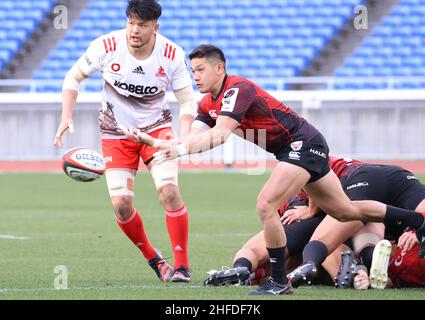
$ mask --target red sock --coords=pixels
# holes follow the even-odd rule
[[[166,210],[166,223],[174,254],[174,267],[175,269],[183,266],[189,269],[188,254],[188,214],[187,209],[184,205],[181,209],[174,211],[170,211]]]
[[[145,232],[143,225],[142,220],[139,214],[135,208],[134,208],[132,213],[128,219],[124,220],[120,219],[121,218],[116,217],[116,221],[121,229],[135,245],[139,248],[146,259],[149,260],[155,257],[156,251],[151,245]]]

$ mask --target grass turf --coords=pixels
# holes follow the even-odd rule
[[[246,294],[252,289],[241,287],[206,288],[201,285],[208,270],[231,264],[233,254],[249,237],[261,229],[254,210],[256,197],[269,175],[251,176],[234,173],[181,173],[180,178],[181,192],[189,210],[190,218],[190,259],[193,272],[191,285],[179,284],[167,285],[160,283],[139,252],[119,229],[114,219],[104,179],[91,183],[77,183],[61,174],[0,174],[0,299],[148,299],[169,300],[185,299],[225,300],[236,299],[245,300],[251,298]],[[165,217],[160,205],[150,177],[146,174],[140,174],[136,182],[136,206],[140,212],[152,244],[169,257],[172,253],[165,225]],[[425,291],[417,289],[356,291],[352,290],[337,290],[331,287],[317,286],[297,289],[293,296],[279,296],[271,299],[425,299]],[[68,271],[68,290],[55,290],[53,285],[55,277],[54,268],[59,265],[65,265]],[[24,237],[28,239],[8,239],[4,236]]]

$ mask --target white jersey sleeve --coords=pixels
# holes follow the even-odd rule
[[[81,56],[77,62],[77,66],[79,67],[82,72],[89,76],[90,76],[99,71],[103,68],[101,61],[103,56],[105,52],[104,47],[101,36],[93,41],[91,43],[84,54]]]
[[[185,53],[181,48],[177,48],[176,53],[176,58],[173,62],[172,67],[172,78],[171,83],[173,90],[178,90],[192,85],[192,82],[188,67],[186,60]]]

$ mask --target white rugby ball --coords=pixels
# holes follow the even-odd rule
[[[76,181],[83,182],[88,182],[96,180],[100,178],[104,174],[105,170],[105,164],[102,155],[95,151],[89,148],[78,147],[68,150],[63,156],[63,169],[66,175]]]

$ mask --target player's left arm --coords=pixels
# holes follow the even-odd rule
[[[228,89],[223,95],[221,112],[217,118],[215,126],[211,129],[201,134],[195,135],[191,134],[187,141],[178,145],[165,148],[156,154],[156,160],[160,162],[189,154],[194,154],[207,151],[225,143],[233,131],[240,126],[245,115],[251,106],[256,97],[256,89],[249,83],[245,82],[241,82]]]
[[[159,163],[186,155],[199,153],[207,151],[225,143],[233,131],[239,126],[239,122],[232,118],[227,116],[220,116],[216,119],[216,126],[200,134],[191,134],[188,138],[186,142],[177,145],[169,146],[165,148],[155,154],[155,160]]]
[[[192,86],[190,85],[181,89],[174,90],[174,94],[176,98],[180,108],[179,118],[180,132],[180,136],[179,134],[180,141],[185,141],[189,135],[190,129],[195,118],[197,114],[197,107],[195,94]]]
[[[180,107],[179,114],[179,122],[180,128],[179,141],[185,141],[189,134],[191,126],[197,114],[197,106],[195,93],[192,85],[192,81],[185,56],[185,52],[179,47],[176,52],[176,56],[171,65],[171,83],[174,94]]]

